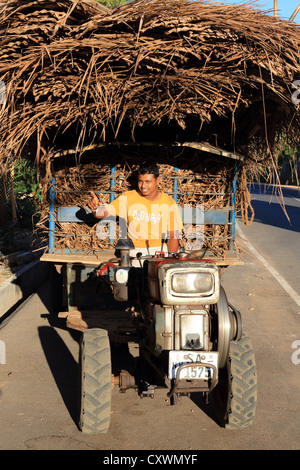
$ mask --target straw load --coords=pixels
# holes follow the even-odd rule
[[[176,189],[177,203],[184,208],[197,207],[201,210],[230,208],[233,171],[232,162],[227,163],[209,159],[198,164],[194,170],[182,169],[175,170],[171,165],[159,163],[160,175],[160,189],[169,194],[174,196],[174,183],[176,180]],[[134,173],[138,165],[125,163],[115,165],[113,177],[111,173],[111,164],[79,164],[73,167],[69,167],[67,172],[64,167],[56,172],[56,185],[59,189],[56,194],[56,206],[74,206],[83,208],[87,211],[87,202],[90,197],[90,188],[94,189],[102,203],[109,203],[112,188],[116,196],[135,187]],[[106,249],[114,245],[118,238],[118,224],[112,241],[109,236],[109,226],[103,226],[100,238],[93,218],[82,212],[84,223],[56,222],[56,248],[78,249],[90,251],[97,249]],[[185,224],[181,244],[186,250],[202,249],[203,245],[215,254],[222,255],[228,248],[231,235],[229,225],[195,225]],[[237,206],[242,212],[245,223],[248,223],[248,208],[251,208],[245,172],[240,172]],[[38,225],[45,230],[48,218],[47,208],[45,208],[45,215]]]
[[[247,222],[249,199],[245,182],[258,168],[276,170],[276,151],[278,140],[287,129],[289,139],[299,131],[299,107],[292,99],[292,83],[299,78],[300,40],[299,27],[294,23],[277,19],[248,5],[223,5],[206,1],[170,0],[137,0],[114,10],[108,10],[92,0],[37,0],[33,1],[9,0],[0,6],[0,78],[6,86],[6,99],[1,111],[0,130],[0,152],[1,168],[4,173],[12,160],[20,155],[29,157],[45,172],[44,187],[48,190],[51,171],[62,177],[77,173],[76,190],[81,192],[82,174],[94,171],[94,163],[102,174],[108,161],[117,166],[123,191],[126,171],[143,160],[155,159],[169,171],[175,166],[179,167],[179,175],[194,191],[194,200],[221,207],[229,202],[209,198],[210,186],[199,179],[207,169],[214,174],[226,173],[232,175],[234,164],[215,159],[215,167],[197,151],[170,148],[174,142],[201,142],[244,155],[244,161],[238,163],[238,206]],[[111,153],[110,144],[120,143],[118,150]],[[156,144],[153,148],[142,146],[144,142]],[[190,194],[187,187],[181,187],[182,193]],[[123,141],[137,147],[123,147]]]

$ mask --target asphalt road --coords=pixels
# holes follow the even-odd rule
[[[254,220],[249,227],[242,227],[243,232],[254,247],[262,254],[264,259],[281,275],[295,292],[300,296],[300,272],[299,268],[300,260],[300,189],[292,187],[281,187],[282,194],[272,186],[260,185],[256,184],[251,186],[251,198],[252,204],[255,214]]]
[[[293,222],[293,228],[281,217],[278,204],[274,202],[269,203],[269,194],[253,194],[256,218],[250,228],[237,223],[243,232],[243,237],[237,237],[245,252],[243,266],[229,268],[224,275],[223,283],[230,302],[240,310],[243,316],[244,328],[251,338],[256,358],[258,377],[258,403],[255,421],[250,428],[238,431],[228,431],[218,426],[210,407],[199,402],[198,397],[184,397],[179,405],[170,406],[165,390],[156,390],[154,399],[146,398],[141,400],[133,389],[122,394],[114,387],[112,402],[111,425],[106,435],[87,435],[80,432],[76,425],[78,354],[79,333],[67,330],[63,320],[53,322],[49,316],[49,291],[47,283],[23,304],[0,328],[0,340],[6,344],[6,362],[0,365],[0,450],[94,450],[101,451],[98,462],[118,451],[125,454],[129,449],[134,457],[142,450],[158,455],[164,451],[170,454],[179,450],[183,453],[198,452],[198,466],[201,462],[200,450],[299,450],[300,426],[300,307],[295,300],[281,285],[274,273],[279,273],[293,289],[299,295],[299,234],[299,208],[298,193],[286,194],[287,209]],[[268,262],[268,266],[254,255],[252,248]],[[270,271],[269,265],[276,270]],[[134,346],[130,352],[135,353]]]

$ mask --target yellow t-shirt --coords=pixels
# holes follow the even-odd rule
[[[158,200],[150,201],[141,195],[135,190],[123,192],[123,194],[106,206],[106,208],[112,216],[117,216],[127,221],[127,236],[132,239],[136,248],[161,247],[162,233],[167,240],[169,232],[178,232],[180,237],[183,226],[176,201],[173,198],[162,192]]]

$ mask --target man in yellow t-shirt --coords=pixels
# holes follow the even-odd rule
[[[88,201],[88,205],[96,218],[102,219],[108,216],[118,217],[126,220],[128,237],[132,240],[135,246],[135,252],[140,252],[143,254],[153,254],[161,249],[163,238],[167,239],[167,247],[169,253],[177,253],[179,246],[179,241],[183,227],[178,208],[175,200],[160,190],[159,185],[160,179],[157,165],[147,164],[140,167],[138,173],[137,190],[127,191],[107,205],[101,206],[99,200],[96,195],[92,192],[92,198]]]

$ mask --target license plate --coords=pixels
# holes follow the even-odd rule
[[[176,374],[180,366],[187,364],[191,364],[189,366],[181,369],[179,378],[191,380],[196,379],[208,379],[212,378],[213,372],[213,367],[208,367],[211,365],[217,368],[218,364],[218,353],[216,352],[187,351],[169,351],[169,364],[168,379],[176,379]],[[196,363],[198,365],[192,365]]]

